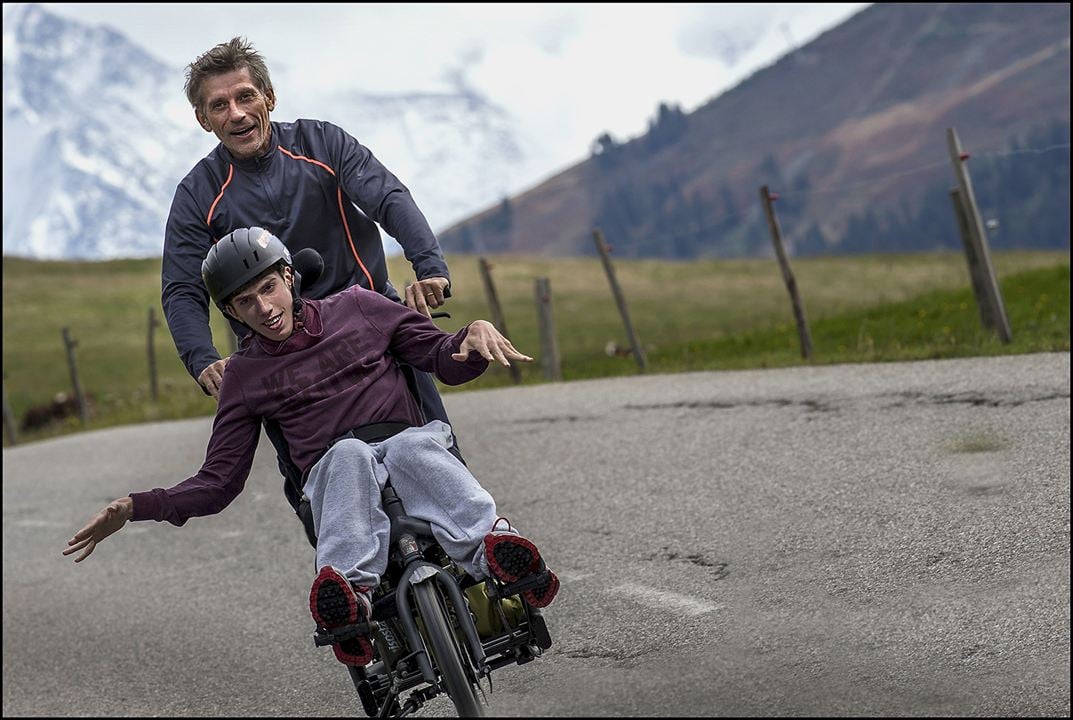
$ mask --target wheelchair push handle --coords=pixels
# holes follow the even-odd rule
[[[318,251],[312,248],[305,248],[293,254],[292,263],[293,269],[298,275],[298,285],[303,296],[307,294],[308,289],[319,279],[324,269],[324,260]],[[436,312],[431,314],[431,318],[451,318],[450,314],[446,312]],[[449,288],[445,293],[445,297],[450,297]]]
[[[293,270],[297,274],[296,285],[299,289],[299,294],[305,295],[309,288],[320,278],[324,268],[323,257],[313,248],[305,248],[293,254],[292,263]]]

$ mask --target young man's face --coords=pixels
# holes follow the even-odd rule
[[[293,307],[294,303],[291,292],[293,281],[292,269],[284,266],[282,275],[278,272],[273,272],[260,279],[234,296],[227,307],[231,315],[264,337],[278,342],[290,336],[294,328]]]
[[[259,156],[267,150],[271,137],[271,129],[269,123],[269,112],[274,109],[275,101],[273,92],[262,93],[253,82],[247,67],[221,74],[208,77],[203,83],[201,89],[202,104],[194,111],[198,122],[207,131],[213,132],[233,156],[239,159],[251,159]]]

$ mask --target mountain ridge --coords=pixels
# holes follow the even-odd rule
[[[780,194],[779,214],[788,235],[813,252],[838,252],[854,243],[848,227],[872,212],[884,230],[901,222],[912,235],[901,241],[889,232],[887,251],[944,247],[958,243],[948,197],[944,229],[936,229],[934,213],[919,218],[930,196],[953,179],[945,143],[945,127],[956,127],[966,148],[977,154],[1004,152],[1014,140],[1043,133],[1054,122],[1069,123],[1069,5],[897,5],[870,5],[690,113],[663,104],[645,134],[621,143],[605,134],[596,140],[590,158],[445,230],[439,237],[446,250],[593,255],[591,230],[598,225],[624,256],[685,258],[766,255],[772,251],[756,193],[765,183]],[[1068,179],[1068,152],[1045,161],[1065,164]],[[1053,198],[1048,203],[1060,212],[1063,205]],[[1057,242],[1068,246],[1068,229]],[[1063,175],[1048,165],[1045,175]],[[1032,239],[1028,228],[1020,228],[1023,237]]]

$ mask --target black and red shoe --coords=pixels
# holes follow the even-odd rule
[[[318,626],[327,630],[368,621],[371,615],[371,602],[366,588],[355,588],[338,570],[329,566],[322,569],[312,585],[309,602],[312,616]],[[367,665],[373,659],[373,647],[367,635],[360,635],[334,644],[333,649],[338,660],[346,665],[359,666]]]
[[[536,573],[546,573],[547,583],[521,593],[523,598],[531,607],[542,608],[551,603],[559,589],[559,581],[555,573],[548,569],[537,548],[532,542],[514,532],[507,520],[508,531],[497,531],[496,527],[504,518],[499,518],[493,527],[493,531],[484,537],[485,553],[489,568],[494,577],[504,583],[509,584]]]

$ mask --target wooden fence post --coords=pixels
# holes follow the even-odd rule
[[[962,150],[955,128],[947,128],[948,149],[958,183],[960,197],[968,225],[969,237],[973,245],[973,250],[981,267],[980,276],[983,282],[983,288],[989,307],[989,313],[1001,341],[1005,344],[1011,343],[1012,336],[1001,293],[991,261],[986,231],[976,201],[971,180],[965,162],[971,157]]]
[[[84,426],[87,422],[87,412],[85,399],[80,381],[74,354],[74,349],[78,343],[70,337],[69,328],[63,326],[62,333],[73,387],[81,421]]]
[[[3,376],[2,398],[2,402],[4,429],[10,445],[17,445],[17,439],[16,426],[8,400],[6,389],[6,379],[7,375],[5,372]]]
[[[540,360],[544,378],[553,381],[558,381],[562,379],[561,370],[561,362],[552,312],[550,282],[548,278],[539,277],[535,279],[535,298],[537,307],[540,338],[541,356]]]
[[[806,359],[810,359],[812,352],[812,343],[809,328],[794,276],[791,269],[785,252],[781,230],[772,202],[778,197],[770,192],[768,186],[764,185],[760,189],[760,196],[767,219],[780,269],[791,299],[793,311],[799,336],[802,356]]]
[[[967,213],[958,188],[951,188],[950,193],[954,208],[957,224],[968,266],[971,283],[982,327],[986,330],[995,330],[996,328],[986,290],[982,267],[973,242]]]
[[[150,378],[150,384],[151,398],[153,402],[158,402],[157,370],[155,357],[154,334],[154,329],[161,324],[155,317],[154,309],[150,307],[148,313],[148,332],[147,347]]]
[[[479,270],[489,306],[493,317],[493,323],[503,336],[509,340],[510,336],[506,326],[505,319],[491,275],[492,266],[483,256],[479,258]],[[521,384],[521,379],[520,369],[514,363],[507,368],[514,384]]]
[[[599,254],[620,314],[623,320],[628,338],[632,348],[635,359],[641,372],[645,372],[647,368],[647,357],[634,329],[622,291],[618,283],[614,269],[610,259],[608,247],[599,229],[593,229],[594,243]]]

